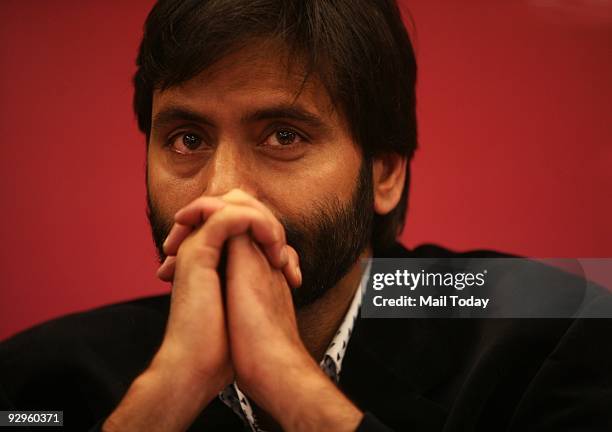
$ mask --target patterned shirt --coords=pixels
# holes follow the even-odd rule
[[[339,328],[327,349],[325,354],[320,364],[321,369],[337,384],[339,381],[340,373],[343,360],[362,301],[370,271],[371,264],[368,263],[362,276],[359,287],[356,291],[349,308]],[[258,426],[258,422],[248,398],[241,391],[235,381],[219,393],[219,398],[237,414],[250,428],[252,432],[265,432]]]

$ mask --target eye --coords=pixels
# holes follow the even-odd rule
[[[203,151],[203,141],[201,137],[196,134],[192,133],[183,132],[176,135],[170,138],[168,142],[168,146],[171,150],[181,154],[189,154]]]
[[[288,147],[294,145],[300,144],[305,140],[303,136],[297,132],[291,129],[284,128],[275,130],[271,135],[269,135],[264,144],[271,147]]]

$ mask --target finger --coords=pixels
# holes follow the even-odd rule
[[[194,229],[192,225],[186,225],[178,223],[175,223],[172,227],[170,231],[163,244],[163,249],[164,253],[168,256],[177,254],[179,246],[183,241]]]
[[[164,261],[157,271],[157,277],[162,280],[167,282],[171,282],[173,280],[175,268],[176,260],[176,256],[168,256]]]
[[[240,234],[230,238],[227,243],[228,247],[227,276],[226,280],[228,289],[232,286],[239,286],[242,291],[249,287],[253,290],[264,289],[269,290],[269,281],[266,282],[267,275],[279,272],[279,270],[273,269],[260,246],[254,242],[251,236],[247,234]],[[238,296],[242,297],[246,294],[243,292]]]
[[[200,239],[201,244],[206,246],[220,249],[228,238],[242,234],[250,233],[254,240],[262,246],[271,266],[281,269],[287,264],[288,254],[282,233],[277,228],[263,213],[251,207],[228,204],[227,206],[212,214],[197,235]]]
[[[175,222],[185,225],[197,226],[202,224],[211,214],[227,205],[227,201],[223,201],[220,197],[203,196],[196,199],[178,211],[174,217]]]
[[[289,258],[289,248],[284,242],[284,231],[280,223],[274,223],[275,219],[270,218],[261,212],[252,208],[225,203],[223,209],[232,206],[232,220],[241,222],[245,234],[250,230],[255,240],[260,243],[266,256],[273,267],[280,269],[286,267],[290,270],[292,266],[287,267]],[[175,223],[164,245],[164,251],[169,257],[178,253],[179,246],[192,231],[192,227]],[[164,262],[158,271],[158,277],[163,280],[168,281],[174,280],[175,259]],[[187,211],[193,211],[193,215],[181,215],[181,217],[192,217],[191,221],[195,221],[197,210],[197,206]],[[239,219],[248,219],[253,218],[253,225],[246,225]],[[297,283],[297,277],[289,274],[289,279],[293,284]],[[207,205],[201,199],[200,204]],[[241,233],[241,227],[235,233]]]
[[[230,344],[233,358],[241,358],[252,354],[252,350],[244,348],[253,339],[277,342],[287,337],[287,333],[292,334],[299,341],[290,287],[286,279],[280,271],[272,268],[258,244],[254,242],[251,236],[239,235],[231,238],[228,242],[228,254],[226,296],[226,307],[228,318],[228,332],[230,336]]]
[[[290,287],[295,288],[300,287],[302,282],[302,276],[299,264],[299,258],[295,250],[291,247],[287,245],[287,251],[288,255],[287,264],[282,269],[284,275]],[[158,278],[164,281],[169,282],[173,281],[176,264],[176,256],[168,256],[157,272]]]
[[[214,212],[222,208],[229,203],[252,207],[262,212],[269,220],[274,227],[273,229],[280,233],[282,240],[275,245],[263,245],[267,256],[275,267],[278,261],[281,266],[285,265],[287,257],[287,252],[282,249],[286,241],[284,227],[268,207],[254,197],[239,189],[234,189],[220,197],[200,197],[178,212],[175,216],[175,221],[179,222],[186,225],[196,225],[203,222]]]
[[[296,251],[291,247],[287,245],[288,258],[288,262],[283,268],[283,273],[287,281],[291,288],[297,288],[301,286],[302,280],[302,276],[299,263],[299,257]]]
[[[269,220],[269,221],[280,234],[283,240],[278,242],[278,244],[270,246],[264,246],[264,251],[273,265],[275,261],[274,257],[278,257],[280,263],[285,266],[289,257],[288,250],[284,250],[286,243],[286,239],[284,227],[269,208],[256,198],[240,189],[234,189],[221,197],[225,201],[229,203],[249,206],[261,211]]]
[[[256,238],[262,245],[266,254],[272,265],[280,269],[287,264],[288,253],[284,248],[286,241],[284,228],[273,213],[264,204],[245,192],[239,189],[234,189],[221,197],[201,197],[193,201],[175,214],[175,221],[183,225],[190,225],[195,226],[201,224],[213,213],[221,209],[229,203],[238,204],[252,207],[262,212],[263,215],[268,218],[269,222],[274,230],[280,235],[281,239],[274,244],[268,244],[262,243],[260,239]],[[164,247],[164,252],[168,255],[176,254],[181,243],[188,234],[181,230],[176,233],[172,233],[172,238],[169,234],[167,241],[168,245]]]
[[[183,208],[176,213],[174,218],[175,222],[163,245],[163,250],[166,255],[176,255],[180,245],[184,240],[192,231],[196,227],[200,225],[214,212],[224,207],[227,203],[216,197],[200,197]]]
[[[267,206],[257,199],[251,195],[239,189],[234,189],[229,192],[221,197],[222,200],[230,203],[251,206],[261,211],[272,219],[276,220],[279,223],[277,218],[274,214]]]

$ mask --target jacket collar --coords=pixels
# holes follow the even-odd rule
[[[415,424],[421,425],[424,429],[441,427],[446,416],[445,400],[447,396],[440,389],[448,390],[447,384],[457,372],[458,366],[456,359],[461,357],[460,351],[465,350],[470,324],[466,319],[464,323],[446,319],[421,319],[363,318],[359,317],[356,322],[346,355],[340,381],[340,385],[350,398],[364,410],[376,412],[379,417],[400,421],[412,422],[409,428],[415,428]],[[397,243],[394,247],[376,255],[380,257],[408,258],[420,255]],[[413,407],[409,413],[397,407],[406,407],[406,403]],[[396,427],[404,427],[404,423],[397,423]]]

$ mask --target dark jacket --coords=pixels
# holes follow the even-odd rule
[[[357,319],[342,368],[340,387],[349,398],[366,413],[359,431],[536,431],[591,430],[612,431],[612,319]],[[103,307],[53,320],[21,333],[0,344],[0,409],[39,410],[64,410],[64,430],[96,430],[117,405],[134,379],[145,369],[162,341],[170,300],[168,294]],[[221,431],[245,430],[239,418],[216,397],[195,421],[190,430]],[[383,255],[397,257],[493,257],[502,255],[484,251],[456,254],[435,246],[425,246],[409,251],[399,245]]]

